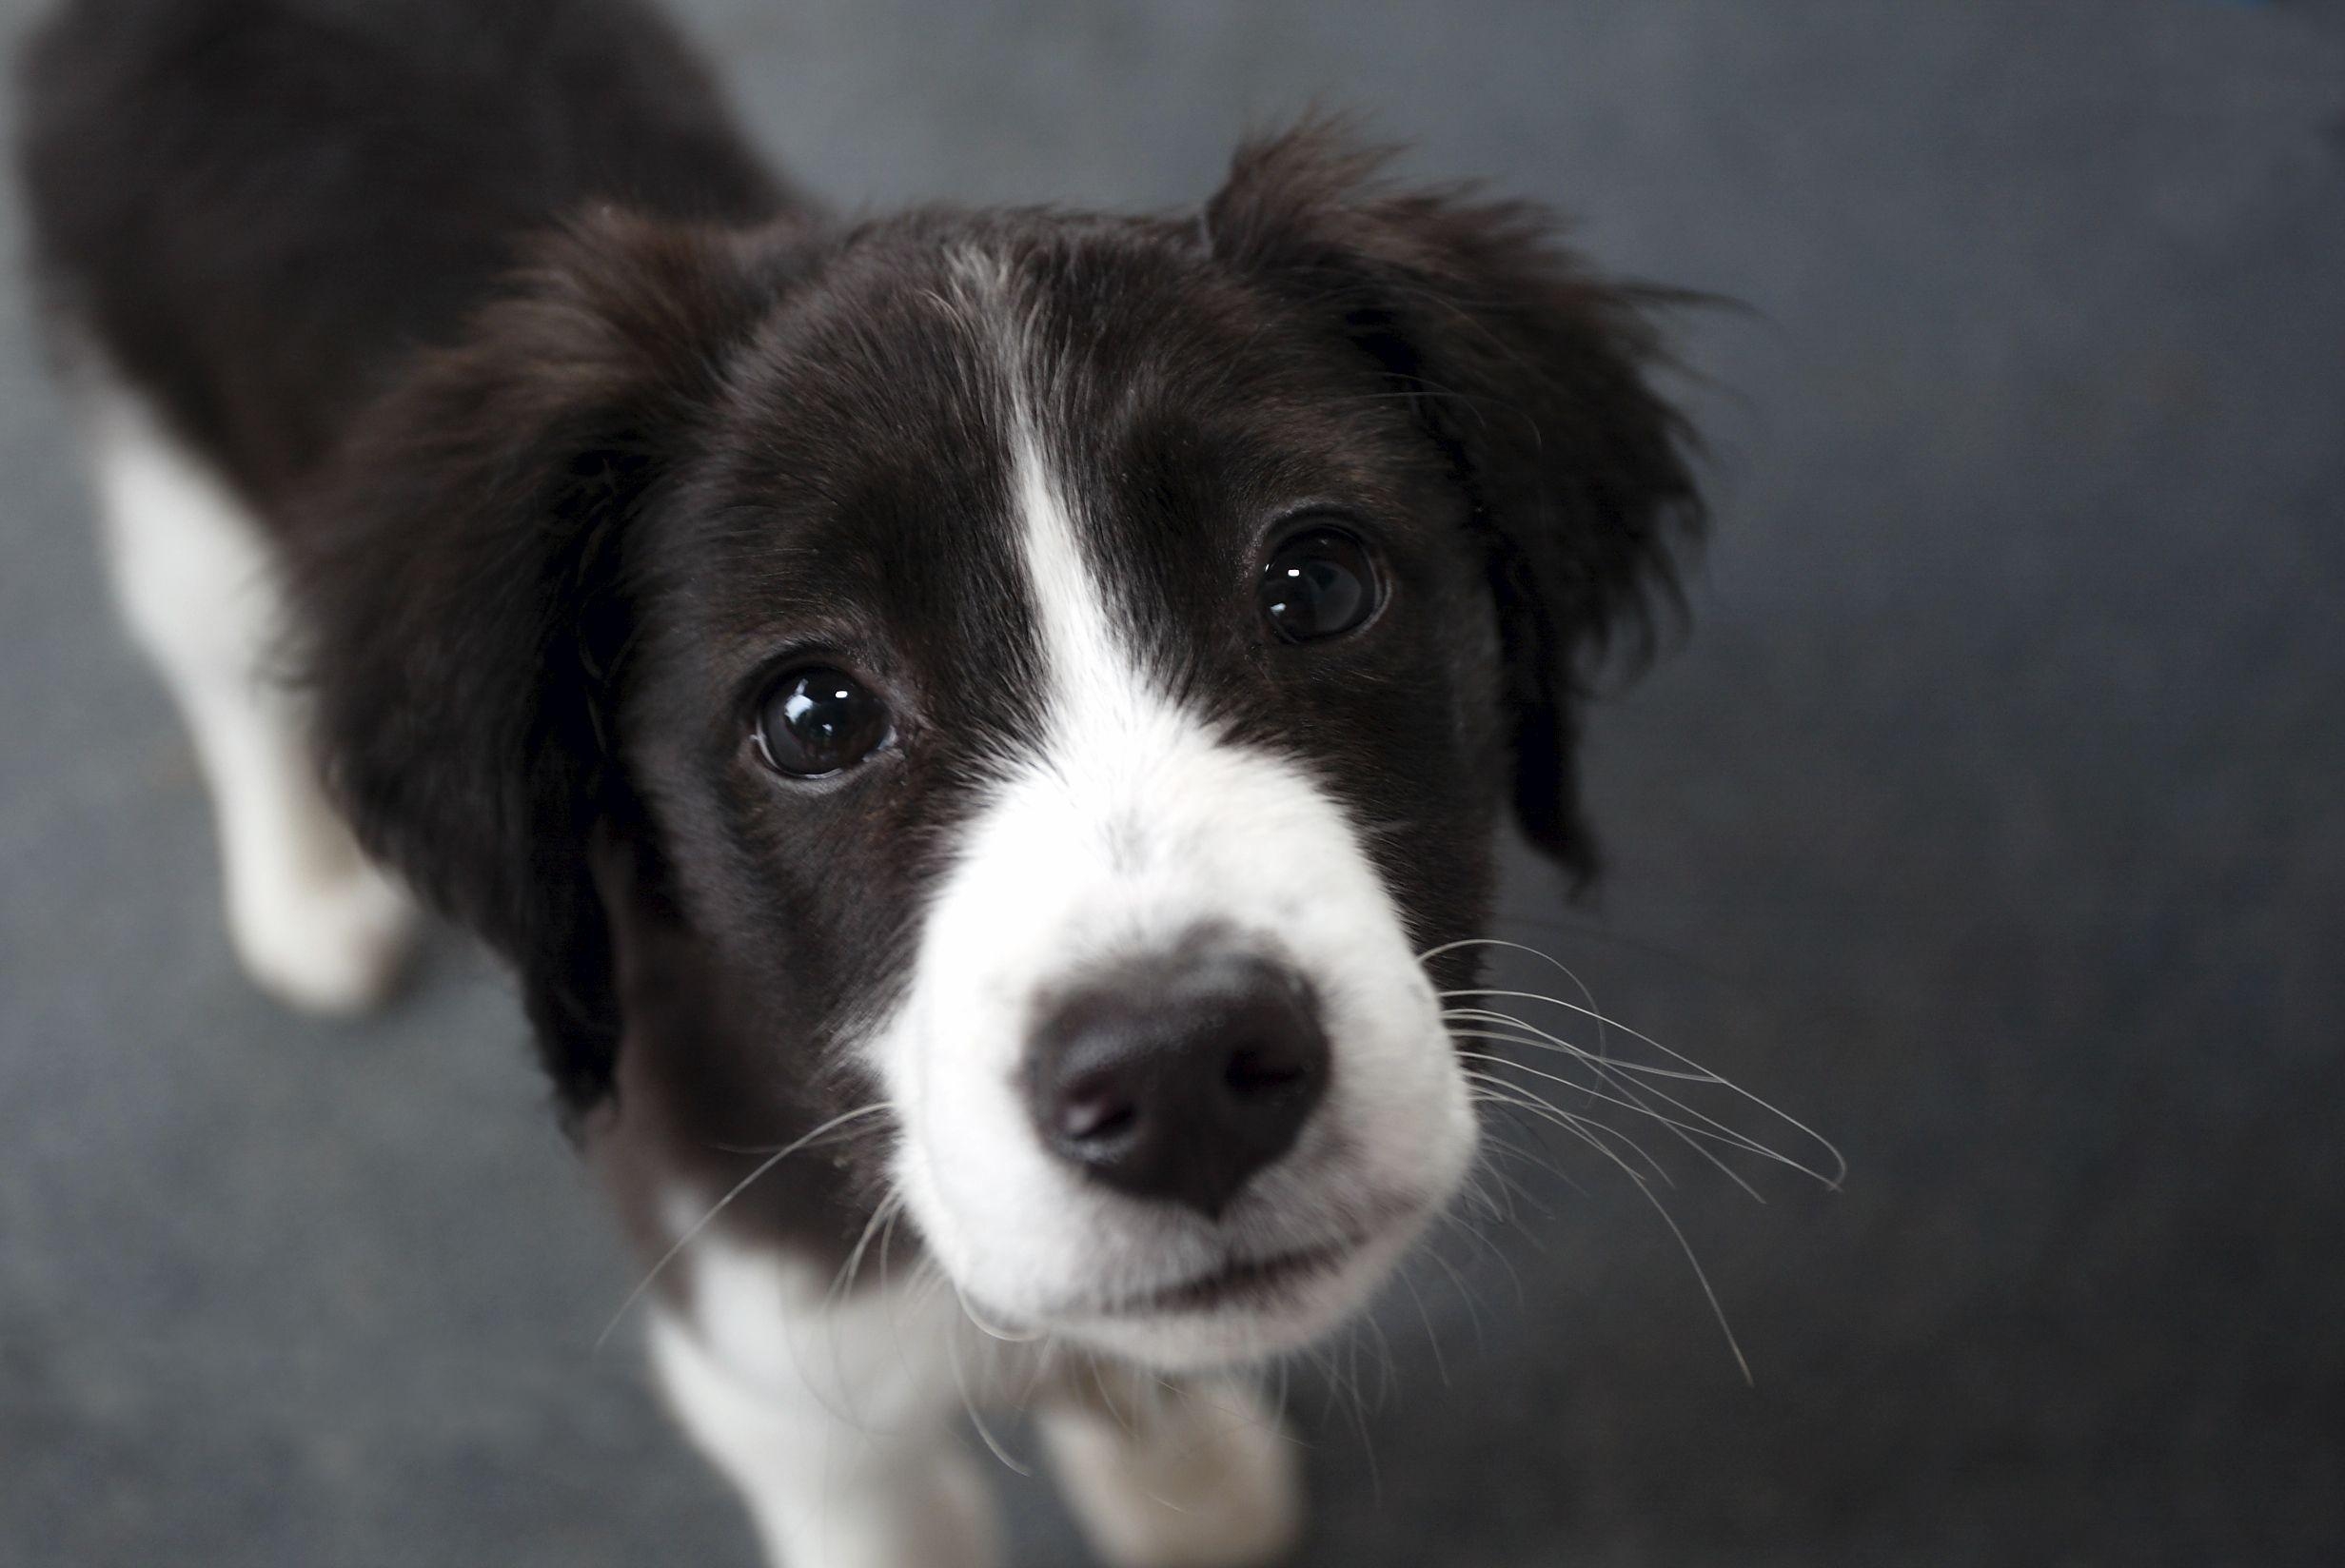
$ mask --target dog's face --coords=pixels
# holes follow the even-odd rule
[[[1472,1152],[1474,1120],[1420,950],[1470,933],[1485,901],[1501,751],[1499,632],[1468,498],[1371,363],[1152,226],[873,234],[830,263],[825,286],[782,304],[746,350],[668,524],[640,539],[648,595],[621,732],[658,814],[680,901],[762,995],[787,998],[778,1049],[828,1053],[895,1107],[894,1180],[920,1234],[975,1307],[1003,1322],[1076,1329],[1173,1359],[1226,1342],[1232,1322],[1281,1343],[1324,1323],[1451,1196]]]
[[[581,239],[542,285],[385,415],[400,436],[359,461],[402,461],[424,491],[503,487],[505,556],[457,545],[433,619],[388,598],[424,587],[325,567],[353,641],[324,650],[329,722],[362,691],[379,718],[388,656],[410,695],[501,643],[532,658],[494,695],[409,722],[479,735],[502,768],[424,797],[374,741],[334,725],[345,779],[376,839],[519,957],[561,1082],[582,1106],[628,1051],[688,1076],[708,1031],[647,1029],[603,973],[655,967],[631,886],[589,867],[622,839],[668,933],[688,932],[694,985],[723,991],[726,1092],[807,1117],[882,1103],[889,1136],[863,1139],[867,1199],[896,1204],[976,1312],[1178,1366],[1297,1344],[1354,1306],[1460,1186],[1474,1154],[1474,1118],[1438,991],[1464,983],[1488,898],[1497,810],[1511,796],[1536,841],[1585,867],[1568,771],[1574,661],[1665,568],[1658,524],[1689,498],[1666,415],[1639,376],[1646,340],[1620,299],[1582,281],[1513,212],[1363,191],[1361,167],[1307,137],[1255,154],[1199,223],[920,217],[834,238],[681,236],[614,225]],[[424,841],[472,789],[500,833]]]

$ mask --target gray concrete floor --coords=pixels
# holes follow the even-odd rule
[[[1296,1383],[1321,1499],[1311,1565],[2315,1562],[2345,1554],[2345,19],[2332,4],[2123,3],[1389,5],[953,0],[701,0],[686,7],[763,138],[812,186],[846,203],[944,197],[1167,206],[1205,194],[1234,134],[1316,100],[1366,108],[1429,175],[1479,175],[1585,215],[1584,243],[1614,266],[1749,302],[1686,323],[1722,515],[1688,648],[1596,723],[1593,795],[1617,868],[1602,913],[1566,912],[1536,872],[1515,888],[1516,932],[1565,956],[1614,1011],[1825,1128],[1852,1162],[1842,1195],[1758,1173],[1764,1207],[1670,1145],[1672,1208],[1711,1274],[1757,1376],[1744,1387],[1680,1252],[1616,1169],[1567,1146],[1516,1228],[1444,1245],[1459,1283],[1429,1263],[1355,1351]],[[631,1279],[594,1200],[546,1119],[502,983],[450,938],[414,995],[378,1023],[330,1029],[272,1010],[233,971],[215,911],[212,851],[186,742],[107,612],[81,477],[15,282],[0,294],[0,1562],[33,1564],[747,1563],[749,1539],[728,1498],[660,1420],[632,1348],[591,1349]],[[1080,1561],[1039,1485],[1008,1476],[1024,1565]]]

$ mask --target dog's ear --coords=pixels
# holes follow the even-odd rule
[[[1596,871],[1595,848],[1579,811],[1574,757],[1578,710],[1605,653],[1626,640],[1640,658],[1651,653],[1657,610],[1679,603],[1674,550],[1698,537],[1704,517],[1688,465],[1689,435],[1648,379],[1660,347],[1646,310],[1664,296],[1602,281],[1555,242],[1555,221],[1534,206],[1478,199],[1472,192],[1396,190],[1380,179],[1386,154],[1356,147],[1335,127],[1321,122],[1242,149],[1204,218],[1212,251],[1367,353],[1410,399],[1468,485],[1488,549],[1505,657],[1518,815],[1531,842],[1584,880]]]
[[[718,388],[723,354],[748,332],[779,284],[788,247],[771,238],[675,226],[605,211],[550,237],[508,290],[479,312],[455,344],[427,354],[370,412],[307,503],[296,558],[311,642],[305,649],[328,775],[365,843],[444,910],[482,933],[515,965],[547,1068],[569,1112],[585,1110],[607,1091],[621,1030],[607,927],[588,865],[596,832],[640,833],[641,816],[613,753],[612,685],[632,632],[627,532],[657,508]]]

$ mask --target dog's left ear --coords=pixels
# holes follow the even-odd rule
[[[1412,399],[1426,426],[1454,461],[1487,537],[1505,656],[1518,817],[1533,844],[1583,879],[1596,871],[1595,848],[1578,807],[1574,755],[1579,708],[1602,656],[1625,637],[1639,657],[1651,652],[1657,606],[1678,603],[1675,549],[1698,538],[1704,516],[1688,465],[1689,434],[1647,379],[1660,346],[1645,308],[1660,297],[1596,278],[1554,241],[1555,221],[1534,206],[1476,199],[1469,191],[1397,191],[1379,179],[1386,155],[1357,148],[1328,125],[1311,125],[1239,151],[1228,182],[1204,211],[1212,251],[1357,346]]]
[[[338,794],[366,847],[512,961],[555,1088],[575,1116],[608,1092],[622,1026],[610,929],[591,860],[598,842],[644,839],[650,830],[616,749],[617,684],[634,632],[636,538],[664,515],[735,347],[780,293],[797,252],[788,236],[693,227],[602,211],[547,237],[507,288],[481,309],[456,343],[424,354],[365,420],[310,502],[298,545],[320,736]]]

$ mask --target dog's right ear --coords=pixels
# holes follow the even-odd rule
[[[548,1072],[573,1116],[607,1093],[621,1032],[608,929],[587,862],[594,834],[640,835],[644,822],[613,750],[613,685],[632,632],[629,531],[657,510],[719,385],[722,362],[770,305],[793,264],[787,238],[683,227],[603,212],[555,235],[506,294],[483,308],[455,345],[430,353],[369,413],[311,500],[298,537],[300,589],[311,639],[305,651],[328,775],[365,846],[514,963]]]
[[[1538,208],[1457,189],[1410,189],[1384,180],[1385,154],[1353,143],[1337,123],[1317,120],[1239,150],[1227,185],[1207,205],[1204,228],[1213,251],[1378,365],[1452,461],[1474,502],[1476,528],[1485,538],[1505,657],[1517,815],[1531,844],[1585,881],[1599,858],[1579,809],[1575,738],[1593,673],[1615,641],[1649,648],[1658,610],[1677,603],[1677,558],[1701,536],[1704,511],[1691,475],[1691,435],[1652,379],[1665,355],[1647,309],[1661,295],[1603,279],[1560,243],[1558,222]]]

